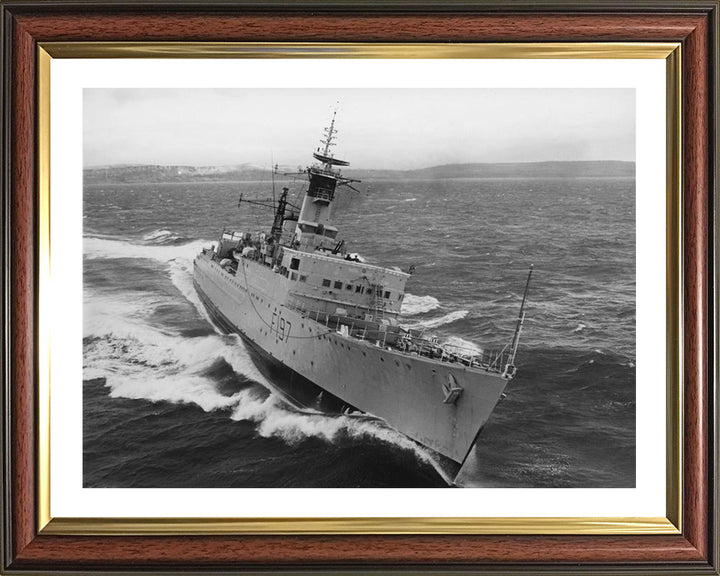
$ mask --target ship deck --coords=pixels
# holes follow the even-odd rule
[[[459,364],[471,369],[502,375],[509,378],[513,375],[504,373],[511,356],[507,346],[499,351],[476,350],[459,346],[440,343],[439,338],[427,334],[424,329],[408,327],[398,323],[385,323],[326,313],[308,308],[288,299],[283,306],[301,314],[304,318],[314,321],[327,328],[338,332],[347,337],[391,350],[409,356],[415,355],[442,363]],[[241,256],[243,261],[272,270],[272,266],[258,259]],[[223,270],[231,277],[237,277],[238,261],[234,262]],[[212,258],[212,253],[203,251],[205,257]]]

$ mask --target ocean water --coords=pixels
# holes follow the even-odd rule
[[[535,266],[517,362],[518,372],[484,429],[457,480],[464,487],[633,487],[635,483],[635,188],[633,178],[574,178],[570,179],[486,179],[364,182],[362,192],[343,194],[336,203],[336,222],[349,247],[372,263],[416,269],[407,286],[403,323],[428,327],[447,342],[498,350],[511,340],[529,265]],[[84,486],[89,487],[445,487],[449,482],[448,472],[434,454],[383,423],[357,418],[296,411],[280,401],[238,337],[221,334],[208,319],[192,286],[192,260],[202,247],[215,242],[224,225],[251,230],[269,228],[270,214],[259,209],[236,208],[238,195],[267,197],[269,183],[215,183],[86,185],[84,192],[84,380],[83,384]]]

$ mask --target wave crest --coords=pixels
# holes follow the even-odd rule
[[[445,348],[460,354],[473,355],[483,355],[483,348],[472,342],[456,336],[451,336],[442,341],[442,343]]]
[[[292,445],[311,438],[316,438],[332,443],[342,438],[361,439],[372,439],[391,444],[412,452],[421,461],[431,465],[447,483],[451,484],[452,480],[429,450],[414,442],[382,421],[363,416],[337,416],[297,411],[286,405],[274,394],[262,398],[253,389],[240,392],[238,403],[230,417],[236,421],[253,421],[256,425],[256,431],[261,437],[268,438],[272,437],[279,438]]]
[[[423,314],[439,308],[440,304],[437,298],[429,295],[423,296],[418,296],[408,293],[407,292],[402,303],[401,310],[401,314],[407,316]]]
[[[85,379],[105,378],[106,384],[111,390],[111,396],[160,401],[195,403],[207,411],[228,406],[226,397],[215,390],[215,381],[204,373],[217,359],[223,359],[235,372],[266,386],[270,386],[252,361],[238,336],[217,334],[189,337],[150,325],[147,319],[166,301],[151,294],[135,294],[125,297],[96,295],[86,289],[84,308],[85,316],[84,324],[83,369]]]
[[[413,452],[419,460],[431,464],[447,482],[451,481],[431,452],[392,428],[383,421],[366,416],[332,415],[297,410],[286,404],[254,365],[239,336],[220,334],[190,337],[153,326],[149,320],[157,309],[167,303],[167,297],[152,292],[108,295],[93,292],[86,287],[84,294],[84,357],[83,375],[85,380],[104,378],[111,397],[197,405],[205,411],[230,410],[232,421],[253,421],[261,437],[277,437],[291,444],[313,437],[332,443],[341,438],[372,438]],[[170,280],[180,292],[202,315],[207,316],[192,283],[192,262],[196,254],[210,242],[194,241],[182,245],[142,244],[105,237],[85,236],[85,258],[125,258],[148,259],[166,264]],[[221,393],[212,367],[223,359],[237,376],[236,391],[229,395]],[[421,313],[439,307],[438,300],[430,296],[417,297],[408,294],[412,313]],[[167,230],[157,230],[145,236],[148,242],[169,237]],[[247,379],[257,382],[260,386],[248,385]],[[439,325],[437,320],[428,323]]]
[[[191,261],[205,247],[211,244],[211,241],[201,240],[189,241],[183,244],[137,243],[130,241],[97,236],[84,236],[83,241],[83,253],[85,258],[90,259],[102,258],[107,259],[127,258],[136,259],[148,259],[166,263],[176,259],[185,259]]]
[[[454,323],[467,317],[469,313],[469,310],[461,310],[457,311],[454,311],[440,317],[427,319],[418,321],[411,324],[410,327],[416,328],[420,327],[427,328],[436,328],[443,325]]]

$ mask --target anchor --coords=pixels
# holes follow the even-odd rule
[[[453,374],[449,373],[448,374],[446,383],[443,383],[443,391],[445,395],[442,403],[456,405],[458,400],[462,394],[463,389],[457,382]]]

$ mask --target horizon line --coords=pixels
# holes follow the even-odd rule
[[[349,170],[375,170],[403,172],[416,171],[449,166],[495,165],[528,164],[526,165],[539,164],[562,164],[585,163],[608,163],[613,162],[631,164],[636,164],[636,160],[600,159],[595,159],[591,160],[546,160],[489,162],[485,161],[475,162],[462,162],[437,164],[415,168],[380,168],[358,167],[348,167]],[[229,164],[184,164],[134,163],[122,162],[120,163],[83,166],[83,170],[122,167],[137,167],[146,166],[169,167],[214,168],[247,166],[253,169],[272,171],[272,166],[266,167],[255,165],[251,163]]]

